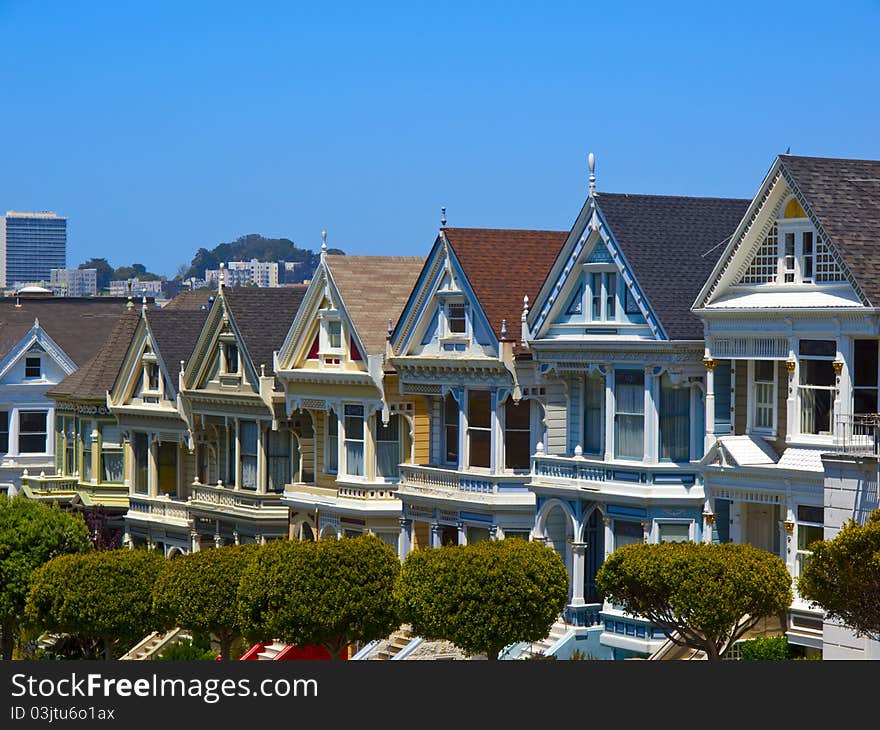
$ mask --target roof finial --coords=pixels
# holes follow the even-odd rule
[[[145,294],[143,294],[142,297],[142,312],[145,314],[147,310],[147,299]]]
[[[387,338],[390,339],[393,333],[393,323],[392,319],[388,319],[387,332]]]
[[[589,193],[590,197],[594,196],[596,188],[595,181],[596,183],[595,170],[595,156],[593,152],[590,152],[588,156],[589,180]]]
[[[446,209],[444,205],[442,208],[441,206],[441,216],[440,218],[441,228],[445,227],[447,222],[446,213]]]
[[[130,295],[127,300],[126,307],[129,310],[133,308],[133,299]]]
[[[218,282],[218,291],[224,287],[225,281],[224,282],[225,274],[225,264],[222,262],[219,263]]]
[[[785,154],[788,155],[790,154],[791,148],[789,145],[786,150]]]
[[[327,230],[322,230],[321,234],[322,240],[321,249],[321,253],[322,257],[326,255],[327,249],[327,242],[326,244],[327,236]]]
[[[501,337],[502,341],[506,340],[507,338],[507,330],[506,319],[502,319],[501,326]]]
[[[35,317],[34,323],[33,327],[36,329],[39,329],[40,325],[39,326],[39,321],[38,317]]]
[[[529,299],[527,295],[524,295],[523,300],[523,315],[527,317],[529,310]]]

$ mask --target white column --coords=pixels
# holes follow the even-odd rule
[[[656,463],[658,459],[658,416],[657,399],[655,395],[657,391],[656,384],[657,378],[653,373],[653,366],[644,366],[644,385],[644,451],[643,458],[648,463]]]
[[[580,606],[584,605],[585,552],[587,547],[586,543],[572,541],[571,546],[572,550],[571,593],[571,606]]]
[[[235,438],[234,459],[235,489],[240,491],[241,487],[242,478],[241,459],[241,432],[239,418],[234,419],[235,427]]]
[[[405,559],[411,550],[412,544],[412,520],[408,518],[400,518],[399,521],[400,526],[399,545],[399,556],[401,560]]]
[[[734,543],[743,543],[742,515],[743,502],[736,500],[730,501],[730,540]]]
[[[149,439],[148,462],[148,492],[151,497],[156,497],[158,494],[158,441],[154,435],[150,434]]]
[[[457,523],[458,537],[458,545],[467,545],[467,540],[466,529],[463,523]]]
[[[490,471],[493,475],[503,469],[503,463],[499,462],[500,441],[499,436],[501,428],[500,421],[498,415],[497,390],[493,387],[490,391]]]
[[[703,513],[704,517],[703,524],[702,542],[708,544],[712,543],[712,528],[717,518],[715,510],[715,497],[709,496],[708,491],[705,500]]]
[[[466,412],[467,408],[468,392],[464,387],[460,393],[462,393],[461,402],[459,405],[459,434],[458,469],[464,469],[466,464],[469,463],[469,455],[467,433],[467,419]]]
[[[613,551],[613,535],[612,518],[603,515],[604,535],[604,558],[607,559]]]
[[[258,429],[257,468],[257,494],[266,494],[267,470],[267,444],[268,434],[265,422],[261,421],[257,421]]]
[[[706,367],[705,419],[705,430],[704,453],[708,451],[714,444],[716,440],[715,429],[715,396],[714,371],[717,364],[707,353],[704,363]]]
[[[605,451],[604,461],[611,461],[614,457],[614,413],[615,409],[614,386],[614,374],[611,364],[605,364],[605,437],[604,441]]]
[[[798,367],[797,362],[797,340],[792,336],[789,340],[789,355],[786,364],[788,376],[787,382],[780,383],[780,387],[786,387],[788,390],[788,396],[786,400],[787,416],[787,434],[780,434],[780,436],[786,436],[800,433],[800,419],[797,410],[797,371]]]
[[[199,536],[198,532],[194,529],[190,530],[191,550],[192,552],[196,552],[200,551],[200,543]]]
[[[430,526],[430,530],[431,534],[430,539],[431,543],[431,547],[441,547],[441,539],[442,533],[440,523],[432,522]]]

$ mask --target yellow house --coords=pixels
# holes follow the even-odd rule
[[[389,364],[388,337],[422,270],[423,257],[346,256],[324,254],[275,363],[275,374],[284,391],[287,417],[306,417],[314,434],[312,453],[304,454],[300,480],[287,485],[282,501],[290,507],[290,537],[299,539],[338,538],[372,531],[398,550],[401,510],[396,494],[400,463],[418,463],[426,459],[429,447],[427,401],[418,395],[401,396],[397,376]],[[305,479],[309,458],[313,479]]]

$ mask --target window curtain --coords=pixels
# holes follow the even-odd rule
[[[291,478],[291,435],[287,432],[269,431],[268,438],[267,491],[272,492],[283,492],[286,485]]]
[[[91,454],[92,452],[92,435],[94,428],[92,421],[86,421],[81,424],[81,438],[83,446],[82,475],[84,481],[91,481],[93,474]]]
[[[660,389],[660,458],[678,462],[689,460],[690,431],[690,388],[682,386],[674,388],[670,377],[667,372],[661,376]]]
[[[256,489],[257,483],[257,469],[258,427],[255,421],[240,421],[241,474],[242,488],[249,489]]]
[[[346,460],[346,474],[354,476],[364,476],[364,407],[359,406],[345,406],[345,438]]]
[[[644,450],[644,371],[615,371],[616,394],[616,456],[623,458],[642,459]]]
[[[138,494],[147,494],[149,490],[148,477],[148,465],[149,443],[147,435],[144,433],[136,432],[133,437],[133,447],[135,467],[135,480],[134,491]]]
[[[383,478],[398,478],[398,467],[400,460],[400,418],[399,414],[392,414],[387,425],[381,423],[381,418],[377,417],[376,430],[376,463],[377,476]]]
[[[124,457],[122,449],[122,438],[121,431],[117,426],[103,425],[101,429],[101,449],[102,481],[112,483],[122,483],[124,479]]]
[[[584,442],[583,447],[584,453],[599,455],[602,451],[602,445],[604,430],[604,421],[603,416],[605,396],[605,382],[602,376],[593,375],[585,378],[584,401]]]
[[[723,360],[718,362],[714,371],[715,422],[715,434],[725,434],[731,432],[731,393],[732,381],[731,360]]]
[[[445,397],[443,404],[444,430],[444,461],[449,464],[458,465],[459,448],[459,407],[457,402],[450,392]]]
[[[327,421],[327,436],[325,473],[336,473],[338,470],[338,417],[334,412],[328,411],[326,415]]]

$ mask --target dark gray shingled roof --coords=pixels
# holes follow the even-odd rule
[[[47,392],[46,396],[59,400],[91,401],[104,402],[107,392],[112,389],[141,316],[140,308],[135,307],[118,315],[110,334],[97,350],[96,354],[76,371]]]
[[[691,313],[691,305],[712,271],[751,202],[746,199],[711,198],[603,193],[598,193],[596,198],[613,236],[631,267],[666,335],[672,340],[703,340],[702,322]]]
[[[188,310],[184,309],[170,310],[147,311],[147,319],[161,357],[171,378],[180,370],[180,362],[188,362],[208,315],[208,310]]]
[[[780,155],[781,164],[805,198],[812,212],[838,249],[847,265],[856,278],[873,306],[880,306],[880,181],[880,161]]]
[[[265,365],[265,371],[267,375],[273,374],[273,353],[281,347],[293,322],[307,288],[306,284],[273,288],[237,287],[225,287],[223,291],[234,321],[243,340],[249,357],[259,375],[261,365]]]

